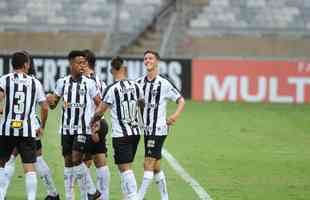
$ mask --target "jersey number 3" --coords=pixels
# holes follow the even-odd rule
[[[25,102],[25,93],[23,92],[17,91],[14,96],[15,99],[17,100],[14,105],[14,113],[18,114],[22,114],[24,112]]]

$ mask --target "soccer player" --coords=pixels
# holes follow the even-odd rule
[[[124,195],[130,200],[137,200],[137,186],[135,177],[131,167],[133,161],[135,156],[140,137],[140,132],[138,114],[139,108],[143,108],[143,103],[144,103],[142,90],[136,82],[126,79],[127,70],[124,64],[123,59],[119,57],[113,58],[111,63],[112,67],[111,72],[116,81],[107,88],[103,97],[103,101],[101,105],[97,110],[92,120],[92,128],[97,127],[94,126],[95,122],[100,120],[103,114],[109,108],[111,109],[112,131],[112,141],[114,152],[114,156],[115,164],[117,165],[120,172],[121,180],[121,188]]]
[[[43,182],[47,190],[47,196],[44,200],[60,200],[59,195],[56,188],[49,168],[42,155],[42,145],[41,140],[38,136],[36,139],[36,151],[37,159],[35,163],[35,167],[37,172],[39,176]],[[6,195],[7,189],[8,187],[15,170],[15,163],[18,152],[15,148],[8,162],[6,162],[5,169],[7,181],[4,190],[4,195]],[[28,57],[30,61],[30,67],[28,71],[28,75],[34,77],[35,77],[36,73],[32,56],[27,52],[23,51]],[[36,130],[40,128],[41,124],[40,120],[37,115],[35,116],[34,129]]]
[[[65,161],[64,178],[65,184],[66,198],[69,200],[73,199],[73,195],[74,179],[82,186],[86,186],[88,200],[98,199],[101,193],[97,191],[92,179],[87,178],[88,169],[82,161],[85,151],[87,153],[91,138],[92,140],[90,123],[92,112],[92,101],[95,105],[99,105],[101,101],[100,96],[94,81],[82,75],[82,66],[86,63],[84,51],[71,51],[68,56],[68,58],[70,65],[70,75],[67,76],[58,80],[56,86],[54,93],[47,96],[48,103],[53,110],[56,106],[61,98],[63,101],[62,107],[61,122],[59,132],[61,135],[62,153]]]
[[[142,200],[155,175],[155,180],[158,185],[162,200],[168,200],[167,184],[164,172],[161,169],[160,162],[163,145],[168,133],[169,126],[173,125],[183,110],[185,103],[184,99],[176,87],[167,79],[159,75],[158,69],[158,65],[160,58],[158,53],[154,51],[149,50],[144,53],[144,64],[147,70],[147,75],[138,79],[138,82],[143,89],[145,97],[145,107],[143,115],[144,123],[144,140],[145,148],[144,171],[143,181],[139,189],[139,199]],[[174,113],[166,119],[166,107],[168,100],[175,101],[178,105]]]
[[[37,180],[34,164],[36,161],[36,136],[42,136],[48,113],[48,107],[41,83],[33,77],[26,75],[29,69],[30,63],[29,57],[23,52],[17,52],[13,54],[12,59],[13,72],[3,76],[0,79],[0,101],[5,100],[3,115],[0,126],[0,200],[5,199],[3,190],[5,187],[6,181],[4,167],[6,162],[9,158],[14,148],[16,148],[21,156],[25,175],[25,180],[28,200],[36,200]],[[35,130],[34,126],[36,107],[37,101],[41,108],[41,127]]]
[[[107,165],[107,161],[106,156],[107,158],[106,136],[108,132],[108,125],[105,119],[103,117],[98,123],[99,127],[97,132],[100,140],[98,142],[90,141],[90,153],[86,153],[84,160],[85,164],[90,167],[93,159],[96,168],[97,180],[97,188],[101,193],[101,200],[109,200],[109,190],[110,174],[109,169]],[[96,61],[95,55],[92,51],[88,50],[84,50],[85,55],[86,59],[86,63],[83,68],[83,75],[95,81],[97,88],[100,92],[100,96],[103,97],[103,93],[106,88],[106,84],[102,81],[96,75],[94,70]],[[93,111],[94,113],[97,106],[93,105]],[[82,196],[86,196],[83,193]]]

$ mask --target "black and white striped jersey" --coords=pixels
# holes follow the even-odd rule
[[[64,135],[85,134],[91,134],[90,121],[93,114],[92,104],[96,96],[100,96],[99,92],[97,89],[95,81],[84,76],[82,76],[77,80],[73,80],[70,75],[65,77],[58,80],[56,84],[56,87],[54,92],[57,96],[62,97],[63,104],[62,106],[61,123],[59,129],[59,133]]]
[[[157,74],[156,78],[151,81],[147,80],[147,76],[139,78],[137,81],[143,90],[145,97],[145,106],[143,115],[144,123],[144,129],[145,135],[156,135],[160,136],[163,135],[167,135],[168,129],[166,122],[166,107],[168,100],[174,101],[178,101],[182,96],[177,88],[167,79]]]
[[[42,85],[38,80],[33,77],[27,75],[22,73],[10,73],[5,75],[0,78],[0,89],[5,95],[4,104],[4,108],[3,117],[0,126],[1,131],[0,132],[1,135],[10,136],[36,137],[34,125],[36,112],[36,106],[37,102],[42,102],[46,100]]]
[[[111,109],[112,131],[112,137],[116,138],[119,137],[123,137],[133,135],[140,135],[140,131],[139,122],[142,119],[139,119],[139,108],[138,101],[143,99],[143,93],[141,88],[136,82],[128,80],[119,80],[108,86],[103,97],[103,102],[110,105]]]
[[[95,74],[89,74],[91,75],[87,78],[89,78],[95,81],[96,83],[97,88],[100,92],[101,97],[103,96],[104,92],[107,87],[106,83],[105,82],[100,80],[98,76]]]

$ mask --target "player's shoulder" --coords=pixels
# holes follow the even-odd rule
[[[115,89],[115,88],[120,86],[120,81],[114,81],[114,82],[106,86],[108,87],[104,90],[107,92],[111,90]]]
[[[168,76],[161,74],[157,76],[157,80],[163,83],[163,84],[170,85],[170,84],[173,85],[172,81],[170,80]]]
[[[9,74],[5,74],[0,77],[0,79],[6,79],[8,77],[13,77],[15,75],[12,73],[7,73]]]
[[[175,85],[169,78],[168,76],[161,74],[159,76],[158,74],[158,79],[162,84],[163,85],[167,87],[171,87],[175,88],[178,92],[180,92],[179,90]]]
[[[146,78],[146,76],[142,76],[134,80],[136,82],[140,84],[143,83]]]
[[[66,75],[68,76],[64,76],[57,79],[59,80],[56,81],[60,82],[64,82],[68,80],[69,81],[71,76],[70,75]]]

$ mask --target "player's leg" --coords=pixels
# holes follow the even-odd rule
[[[155,175],[155,180],[159,187],[159,188],[161,195],[161,199],[164,200],[168,199],[167,187],[163,172],[159,173],[160,168],[158,172],[156,167],[160,167],[161,152],[166,136],[145,136],[144,140],[145,146],[144,172],[142,183],[139,190],[139,199],[143,199],[146,192],[148,188],[154,177]],[[160,176],[160,180],[159,182],[159,178]]]
[[[106,155],[105,153],[100,153],[96,154],[94,159],[96,168],[97,180],[97,187],[98,189],[101,193],[102,194],[100,199],[103,200],[108,200],[109,198],[109,191],[110,177],[110,173],[109,168],[107,164]]]
[[[42,145],[41,140],[36,140],[36,152],[37,160],[35,164],[36,169],[39,176],[43,182],[46,188],[47,192],[47,197],[44,199],[49,200],[57,200],[59,199],[59,195],[56,188],[52,177],[51,172],[47,164],[43,158],[42,153]]]
[[[85,165],[86,165],[88,169],[88,173],[86,178],[91,178],[90,170],[89,169],[91,166],[93,157],[92,154],[88,153],[84,154],[84,156],[83,161]],[[85,184],[80,184],[80,199],[83,200],[87,200],[87,189]]]
[[[112,144],[113,142],[114,154],[115,164],[117,164],[120,172],[121,180],[121,188],[124,195],[125,196],[130,200],[136,200],[138,199],[137,194],[137,185],[136,181],[135,176],[131,168],[131,165],[134,159],[137,148],[138,140],[139,142],[139,137],[133,136],[128,136],[130,137],[114,138],[113,137]]]
[[[15,141],[13,137],[1,136],[0,137],[0,200],[4,200],[5,197],[4,190],[6,183],[6,176],[4,166],[5,168],[5,164],[8,160],[13,149],[14,149],[16,140]]]
[[[72,148],[74,137],[69,135],[63,135],[61,136],[62,154],[64,158],[64,180],[65,192],[66,200],[74,200],[74,177],[73,172],[72,153]]]
[[[161,200],[167,200],[169,199],[167,185],[166,177],[163,171],[160,167],[160,160],[156,160],[155,167],[155,171],[154,169],[155,175],[155,181],[158,186],[158,188],[160,192],[161,196]]]
[[[18,154],[18,152],[16,148],[14,148],[13,152],[11,154],[10,159],[6,162],[5,167],[6,183],[6,184],[4,188],[4,196],[6,196],[7,190],[9,186],[13,175],[15,171],[15,166],[16,158]]]
[[[161,153],[164,142],[166,138],[166,136],[156,136],[158,137],[157,142],[158,145],[155,146],[157,146],[157,150],[155,150],[156,154],[156,161],[154,167],[154,169],[155,181],[158,186],[159,191],[161,196],[161,200],[167,200],[169,199],[167,185],[166,177],[163,171],[162,169],[161,171],[161,163],[160,161],[162,156]]]
[[[27,200],[34,200],[36,199],[37,187],[37,177],[34,164],[35,164],[36,160],[36,143],[35,138],[30,137],[26,138],[22,137],[18,137],[18,142],[17,149],[20,154],[22,160],[25,176],[25,180],[27,195]]]
[[[89,200],[96,199],[100,196],[100,192],[96,190],[96,188],[91,178],[91,176],[89,176],[89,172],[87,166],[82,162],[84,153],[90,140],[91,139],[89,135],[85,135],[79,134],[81,135],[75,135],[73,145],[72,151],[73,171],[74,176],[81,186],[85,184],[87,191]]]
[[[141,185],[139,189],[138,195],[140,200],[142,200],[144,197],[146,193],[148,188],[152,181],[154,177],[154,168],[156,160],[154,157],[155,140],[154,136],[144,136],[145,157],[144,160],[144,172],[143,179]]]
[[[101,193],[102,194],[100,199],[103,200],[108,200],[109,198],[109,192],[110,176],[110,172],[107,163],[107,153],[106,140],[106,136],[108,132],[108,126],[105,120],[103,118],[100,122],[99,136],[100,140],[100,141],[96,143],[94,143],[93,147],[94,147],[92,152],[94,155],[94,163],[96,167],[97,181],[97,187],[98,189]]]

